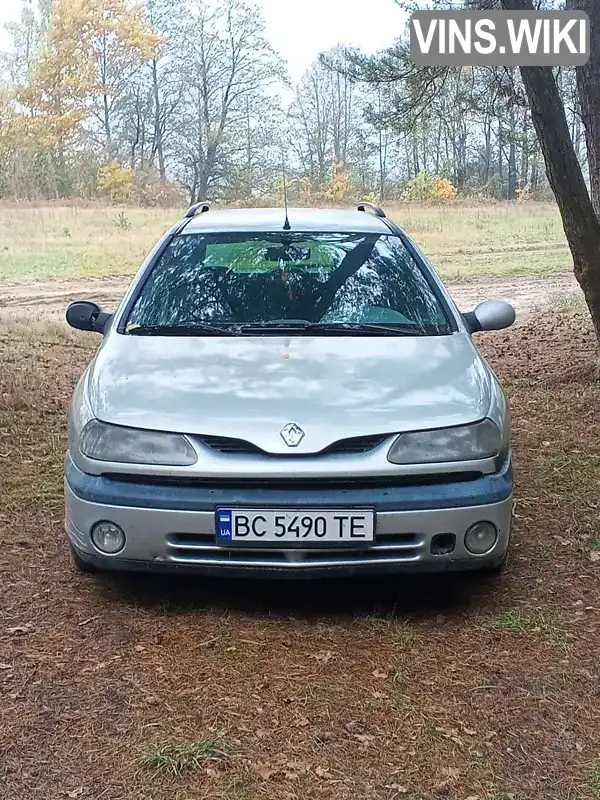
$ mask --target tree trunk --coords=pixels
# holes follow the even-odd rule
[[[520,176],[519,181],[521,188],[527,188],[529,185],[529,149],[528,120],[527,113],[525,110],[522,123],[522,144],[521,157]]]
[[[516,198],[517,180],[516,145],[516,122],[514,105],[512,105],[510,111],[509,119],[510,119],[509,142],[508,175],[507,198],[510,202]]]
[[[503,164],[503,131],[501,122],[499,119],[498,126],[498,134],[497,138],[498,152],[498,173],[501,196],[504,197],[504,187]]]
[[[56,153],[57,175],[57,197],[62,198],[70,196],[70,182],[67,175],[67,171],[64,147],[63,141],[61,140],[58,145]]]
[[[483,184],[487,185],[490,177],[490,173],[492,152],[491,144],[492,130],[491,131],[492,125],[491,118],[487,117],[484,123],[484,132],[485,142],[484,155]]]
[[[160,99],[158,78],[157,69],[157,58],[152,59],[152,74],[154,107],[154,130],[155,146],[158,160],[159,174],[161,181],[166,181],[166,172],[164,154],[162,130],[161,108]]]
[[[209,194],[210,186],[214,176],[214,171],[217,154],[216,145],[211,144],[206,147],[206,156],[204,161],[201,166],[197,183],[197,188],[198,200],[205,200],[209,199]]]
[[[379,200],[382,204],[385,200],[385,178],[383,140],[383,133],[380,127],[379,134]]]
[[[572,140],[574,143],[575,152],[578,159],[581,163],[582,148],[581,137],[581,110],[579,101],[577,100],[573,115],[572,132]]]
[[[531,109],[533,121],[545,161],[547,175],[558,204],[565,232],[573,258],[575,275],[582,289],[589,309],[600,347],[600,223],[593,207],[570,136],[564,105],[551,67],[521,67],[521,73]],[[511,11],[532,10],[531,0],[502,0],[503,8]]]
[[[109,103],[107,94],[103,94],[103,116],[106,139],[106,149],[109,161],[113,156],[113,148],[111,131],[111,127]]]
[[[411,133],[412,137],[413,160],[415,175],[419,173],[421,170],[419,159],[419,152],[417,136],[414,126]]]
[[[536,152],[531,170],[531,187],[532,191],[538,190],[539,182],[538,156]]]
[[[131,151],[130,166],[133,171],[136,167],[136,154],[137,148],[140,142],[140,136],[142,123],[141,118],[140,95],[139,89],[136,93],[136,102],[135,106],[136,118],[135,137],[131,143]]]
[[[249,98],[246,98],[246,147],[247,151],[246,155],[247,159],[246,172],[246,196],[249,201],[252,197],[253,185],[253,176],[252,141],[251,120]]]
[[[600,218],[600,3],[596,0],[569,0],[568,7],[574,10],[585,11],[590,18],[591,48],[590,58],[586,64],[576,68],[577,82],[582,118],[585,127],[591,192],[596,215]]]
[[[467,161],[466,150],[468,136],[467,132],[464,128],[462,123],[459,124],[456,141],[455,156],[455,176],[454,183],[457,188],[463,188],[466,180],[467,170],[466,159]]]

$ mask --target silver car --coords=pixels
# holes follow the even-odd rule
[[[65,475],[66,531],[76,566],[83,570],[165,570],[226,575],[310,577],[408,571],[495,570],[503,566],[509,543],[513,487],[509,414],[502,387],[472,341],[472,332],[505,328],[515,321],[513,306],[500,301],[486,302],[461,315],[418,246],[377,207],[363,202],[355,211],[298,209],[212,210],[199,203],[160,239],[136,275],[116,312],[110,315],[91,302],[71,303],[66,318],[72,327],[102,334],[103,341],[75,389],[70,410]]]

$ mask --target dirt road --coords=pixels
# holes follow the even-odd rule
[[[108,278],[104,279],[69,280],[59,279],[49,281],[0,284],[0,311],[10,315],[33,314],[48,318],[60,319],[68,304],[76,299],[88,299],[96,301],[107,310],[114,309],[126,290],[128,283],[128,278]],[[462,310],[468,310],[484,299],[493,298],[506,299],[514,304],[518,314],[522,315],[535,309],[549,305],[558,297],[580,291],[572,273],[557,273],[551,276],[530,276],[507,278],[483,278],[468,282],[447,284],[452,296]]]

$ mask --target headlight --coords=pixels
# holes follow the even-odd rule
[[[107,424],[93,419],[85,427],[81,435],[80,444],[81,453],[89,458],[101,461],[151,465],[178,466],[188,466],[197,463],[197,454],[184,435],[142,430]]]
[[[412,432],[401,434],[393,444],[388,454],[388,460],[393,463],[404,464],[438,463],[477,460],[498,456],[503,448],[503,435],[498,426],[489,418],[479,423],[458,427]]]

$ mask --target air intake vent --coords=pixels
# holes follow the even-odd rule
[[[345,439],[334,443],[324,450],[321,454],[359,454],[368,452],[382,443],[388,436],[375,435],[373,436],[368,436]]]
[[[200,436],[200,441],[206,446],[216,451],[226,454],[249,454],[281,457],[281,455],[292,456],[307,455],[294,452],[279,454],[268,453],[255,445],[244,440],[226,437],[208,436]],[[381,435],[374,435],[370,436],[358,437],[345,439],[334,443],[315,455],[321,456],[339,454],[354,455],[368,452],[383,442],[388,437]]]
[[[264,451],[251,443],[244,440],[225,437],[201,436],[200,440],[204,445],[212,449],[223,453],[232,454],[264,454]]]

